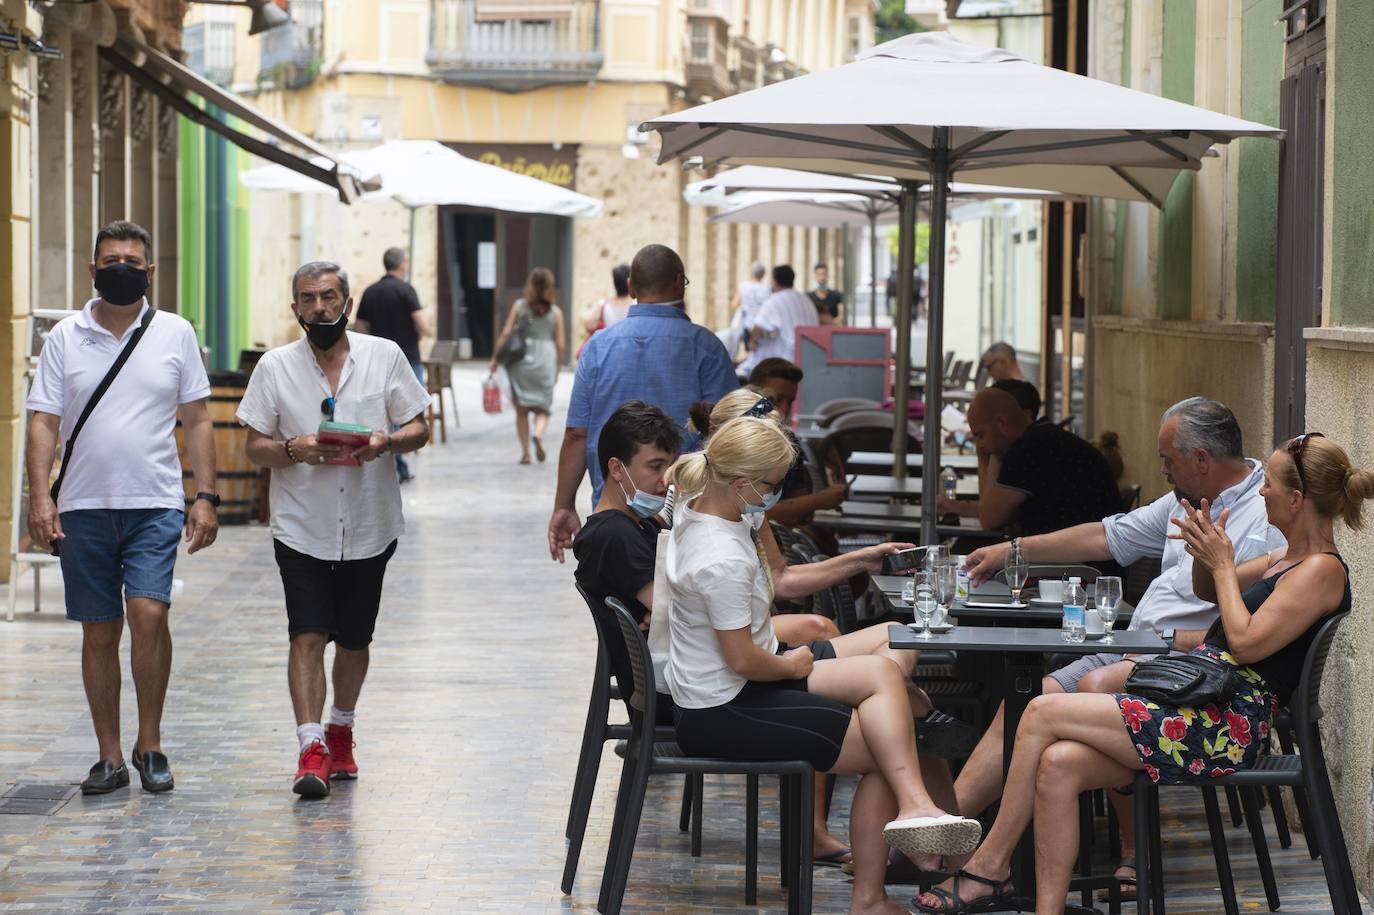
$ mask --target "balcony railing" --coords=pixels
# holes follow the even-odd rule
[[[603,64],[599,28],[599,2],[595,0],[432,0],[431,45],[426,59],[433,72],[447,82],[486,85],[509,92],[553,84],[585,81],[595,78]]]
[[[228,21],[206,20],[186,26],[183,31],[183,43],[186,54],[186,64],[188,68],[210,81],[222,86],[228,86],[232,83],[235,57],[234,44],[236,25]]]
[[[292,0],[289,7],[292,23],[265,31],[262,36],[259,82],[271,84],[278,88],[299,88],[309,83],[318,75],[322,59],[323,23],[323,0]]]
[[[729,51],[727,27],[724,21],[706,19],[690,21],[688,36],[688,52],[686,70],[688,93],[698,98],[704,97],[719,98],[732,94],[736,89],[729,66]]]

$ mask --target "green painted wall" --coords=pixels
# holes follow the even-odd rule
[[[1237,265],[1237,318],[1246,321],[1273,321],[1275,314],[1280,143],[1269,139],[1251,138],[1238,140]],[[1284,62],[1284,30],[1278,19],[1284,5],[1283,0],[1246,0],[1242,13],[1241,118],[1273,126],[1279,125],[1279,91]]]
[[[198,339],[205,340],[204,311],[204,216],[203,211],[204,189],[204,130],[183,118],[179,118],[180,145],[179,224],[179,293],[181,314],[196,327]]]
[[[1195,174],[1185,170],[1179,176],[1168,195],[1160,221],[1158,280],[1159,318],[1185,320],[1191,319],[1192,218]],[[1194,101],[1195,46],[1197,9],[1194,0],[1164,0],[1162,51],[1162,96],[1190,104]]]
[[[1329,198],[1332,202],[1331,287],[1329,295],[1329,324],[1348,326],[1374,326],[1374,158],[1369,154],[1374,145],[1374,67],[1369,66],[1374,53],[1374,4],[1344,2],[1337,8],[1333,32],[1328,25],[1328,34],[1334,42],[1331,110],[1327,117],[1334,117],[1333,158]]]
[[[1126,256],[1126,223],[1130,205],[1125,201],[1115,201],[1115,227],[1113,265],[1114,271],[1112,294],[1106,311],[1111,314],[1121,314],[1124,300],[1124,271]],[[1121,84],[1129,89],[1133,82],[1131,51],[1133,7],[1132,0],[1124,0],[1124,23],[1121,58]]]

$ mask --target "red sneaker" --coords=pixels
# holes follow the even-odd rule
[[[325,737],[330,760],[330,772],[333,779],[357,779],[358,767],[352,753],[354,745],[351,726],[329,724],[326,728]]]
[[[330,760],[328,748],[318,741],[314,741],[300,753],[298,770],[293,783],[293,792],[305,798],[321,798],[329,795]]]

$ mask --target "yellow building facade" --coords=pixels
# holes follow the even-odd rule
[[[242,12],[195,9],[188,23],[228,16],[237,24],[229,88],[252,97],[254,106],[334,148],[364,148],[389,139],[436,139],[469,156],[559,184],[604,201],[603,217],[577,221],[430,207],[416,212],[412,278],[442,338],[470,338],[475,356],[485,355],[505,312],[535,265],[554,268],[577,339],[582,333],[575,315],[611,292],[610,270],[648,242],[669,244],[684,256],[690,280],[688,307],[693,318],[713,328],[727,323],[729,300],[754,258],[770,265],[789,263],[805,278],[816,261],[841,258],[839,232],[707,224],[708,211],[682,202],[683,185],[703,175],[655,165],[656,145],[636,125],[661,113],[843,62],[873,42],[873,7],[868,0],[360,0],[292,0],[293,25],[246,39]],[[383,249],[407,243],[410,214],[397,204],[365,202],[348,208],[331,199],[253,191],[250,195],[255,277],[253,343],[274,346],[294,334],[282,294],[291,267],[314,256],[338,260],[362,284],[380,275]]]

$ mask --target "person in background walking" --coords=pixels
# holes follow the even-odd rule
[[[356,324],[357,330],[394,341],[401,349],[421,385],[425,385],[425,375],[419,349],[420,338],[429,336],[429,328],[415,289],[406,279],[409,269],[408,257],[403,249],[394,246],[383,253],[384,276],[365,290],[359,304]],[[401,454],[395,454],[395,461],[400,482],[404,484],[415,477]]]
[[[547,532],[551,558],[561,563],[581,525],[574,503],[585,472],[591,474],[593,506],[599,501],[603,480],[597,444],[603,425],[625,401],[640,400],[658,407],[685,430],[690,405],[703,400],[714,402],[739,385],[726,347],[712,331],[692,323],[684,308],[684,296],[688,282],[682,260],[674,250],[654,243],[639,250],[631,263],[630,292],[637,299],[625,320],[592,338],[578,363],[560,454],[555,501]],[[687,447],[695,446],[696,435],[684,436]]]
[[[834,325],[843,324],[843,298],[840,292],[829,287],[828,279],[828,266],[824,263],[816,263],[813,274],[816,286],[807,295],[817,311],[821,325]]]
[[[98,231],[90,273],[99,296],[54,327],[44,346],[26,407],[31,411],[26,456],[30,495],[28,530],[40,548],[59,548],[68,618],[83,623],[82,676],[101,756],[81,785],[83,794],[102,794],[130,784],[120,742],[120,645],[126,612],[131,636],[133,678],[137,694],[138,732],[131,758],[146,792],[170,791],[174,777],[161,747],[161,718],[171,668],[172,646],[168,622],[178,537],[184,529],[191,554],[213,543],[217,533],[214,433],[207,407],[210,387],[192,325],[175,313],[154,312],[141,341],[91,412],[75,445],[69,449],[57,505],[48,492],[57,441],[67,441],[99,385],[152,307],[144,294],[155,272],[150,233],[132,222],[116,221]],[[174,430],[179,413],[198,493],[187,510]]]
[[[614,267],[611,272],[614,291],[614,297],[601,299],[592,305],[583,313],[583,326],[587,335],[582,345],[596,332],[614,325],[625,317],[634,300],[629,293],[629,265],[621,264]]]
[[[751,264],[751,279],[741,283],[730,305],[732,316],[731,329],[734,333],[736,350],[741,344],[747,347],[749,343],[749,336],[754,316],[772,292],[770,285],[764,279],[767,274],[767,268],[762,262],[756,261]],[[734,358],[737,352],[733,348],[729,354]]]
[[[284,588],[289,634],[288,683],[297,726],[300,755],[292,790],[305,798],[327,797],[331,778],[354,779],[359,771],[352,752],[356,706],[368,668],[386,567],[404,527],[398,478],[391,463],[376,458],[417,450],[429,440],[425,414],[430,395],[409,370],[403,352],[390,340],[346,332],[351,301],[346,273],[334,262],[310,262],[298,268],[292,279],[292,310],[306,337],[268,351],[255,368],[236,416],[248,428],[247,455],[256,466],[272,468],[269,497],[274,551]],[[320,442],[316,433],[323,419],[369,428],[368,442],[356,448]],[[327,728],[321,723],[326,695],[325,648],[331,639],[336,644],[332,675],[334,693]]]
[[[530,443],[529,414],[534,415],[533,444],[538,461],[542,463],[547,459],[542,439],[547,427],[559,365],[563,363],[565,352],[565,333],[562,310],[555,303],[554,276],[548,268],[537,267],[530,274],[522,296],[511,308],[504,327],[495,345],[494,352],[499,352],[518,324],[523,323],[526,346],[523,358],[507,367],[516,411],[516,430],[521,449],[520,464],[530,464]],[[497,361],[494,355],[490,365],[490,373],[496,372]]]
[[[796,328],[803,326],[815,326],[820,323],[816,308],[809,298],[794,288],[795,272],[790,266],[784,264],[773,269],[773,292],[753,316],[750,337],[751,352],[738,369],[740,376],[747,378],[755,366],[767,358],[774,357],[791,360],[796,358]]]

